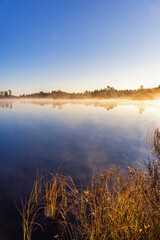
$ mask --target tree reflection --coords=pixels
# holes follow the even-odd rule
[[[138,109],[139,114],[143,114],[147,107],[153,107],[159,109],[160,109],[160,105],[158,101],[140,101],[120,100],[114,100],[116,99],[110,100],[63,100],[62,98],[62,100],[38,99],[18,99],[20,100],[15,100],[19,102],[17,103],[24,104],[29,104],[38,105],[42,107],[48,105],[50,105],[53,109],[57,109],[61,110],[65,105],[82,105],[87,106],[85,107],[92,106],[97,107],[104,108],[108,111],[110,111],[120,106],[131,107],[137,107]],[[12,109],[15,102],[16,101],[6,100],[0,100],[0,108],[8,108]]]
[[[13,107],[13,103],[11,102],[1,101],[0,104],[0,108],[7,108],[12,109]]]

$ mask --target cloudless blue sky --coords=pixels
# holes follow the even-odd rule
[[[11,89],[14,94],[28,93],[42,91],[48,91],[60,89],[65,91],[74,92],[104,88],[109,85],[119,89],[132,88],[137,88],[142,84],[146,87],[152,87],[160,85],[160,0],[26,0],[0,0],[0,90],[4,90]]]

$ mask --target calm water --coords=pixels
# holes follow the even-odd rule
[[[61,165],[61,171],[70,174],[77,183],[84,177],[90,176],[94,168],[103,170],[116,164],[120,165],[124,168],[131,164],[143,166],[145,160],[150,156],[150,152],[146,144],[146,136],[156,128],[160,126],[160,101],[147,102],[115,101],[105,101],[101,100],[93,101],[61,101],[25,100],[4,101],[0,100],[0,239],[4,240],[23,239],[19,230],[20,222],[18,211],[15,206],[15,202],[20,207],[20,199],[25,197],[31,188],[37,169],[44,172],[55,172]]]

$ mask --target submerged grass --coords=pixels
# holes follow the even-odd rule
[[[49,219],[51,232],[48,239],[71,239],[102,240],[111,239],[115,240],[120,239],[155,240],[160,239],[160,151],[160,131],[156,130],[153,143],[154,146],[153,153],[155,160],[148,162],[147,170],[129,167],[127,173],[123,171],[118,167],[108,169],[104,173],[97,176],[94,174],[89,184],[85,186],[77,187],[70,177],[59,174],[42,177],[38,176],[34,184],[29,200],[23,204],[22,217],[24,240],[32,240],[32,233],[37,225],[41,223],[41,227],[45,232],[50,230],[43,228],[43,222],[38,222],[40,214],[44,220]]]

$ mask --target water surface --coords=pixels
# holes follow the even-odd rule
[[[0,233],[1,239],[5,240],[22,239],[21,231],[19,232],[20,221],[18,212],[15,206],[15,202],[19,207],[21,197],[24,198],[30,191],[37,169],[42,172],[56,172],[59,167],[63,172],[72,176],[77,183],[83,178],[88,178],[94,169],[103,171],[107,168],[117,164],[124,168],[130,165],[143,166],[145,160],[151,156],[146,144],[146,136],[156,128],[160,126],[160,101],[146,101],[140,102],[136,101],[96,100],[75,101],[37,100],[16,100],[8,101],[0,100]]]

